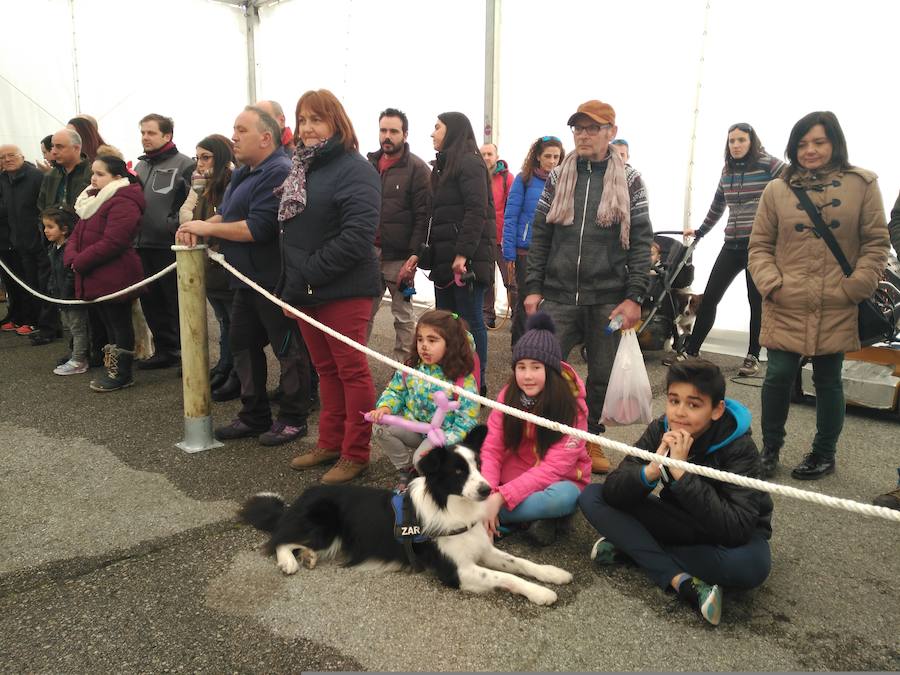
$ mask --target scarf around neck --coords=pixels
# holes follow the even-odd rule
[[[80,218],[86,220],[96,213],[102,205],[112,197],[119,189],[130,185],[129,178],[119,178],[112,181],[98,191],[91,187],[90,185],[83,190],[76,200],[74,207],[76,212]]]
[[[282,184],[274,190],[275,196],[280,198],[278,214],[278,221],[283,222],[299,214],[305,209],[307,202],[307,174],[310,166],[315,158],[322,154],[332,140],[332,138],[312,146],[306,146],[298,145],[294,153],[290,172]]]
[[[620,242],[624,250],[629,250],[630,220],[630,199],[625,172],[625,163],[617,152],[610,150],[606,159],[607,165],[603,180],[603,188],[596,218],[597,226],[608,229],[618,222],[620,226]],[[573,152],[566,156],[559,168],[556,190],[551,207],[546,218],[547,222],[570,226],[574,224],[575,205],[574,200],[574,193],[577,180],[577,153]]]

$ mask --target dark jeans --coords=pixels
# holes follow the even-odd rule
[[[504,290],[508,292],[509,307],[511,308],[515,306],[517,299],[517,284],[515,278],[510,279],[506,262],[499,252],[499,246],[497,246],[498,254],[496,260],[497,266],[499,267],[504,286]],[[484,302],[483,313],[486,321],[496,322],[496,314],[495,305],[496,301],[495,280],[495,275],[491,283],[486,288]]]
[[[586,487],[578,501],[580,509],[597,531],[641,567],[644,572],[661,588],[666,589],[677,574],[686,573],[699,578],[708,583],[743,589],[756,588],[767,578],[771,568],[771,556],[769,543],[760,532],[755,533],[746,544],[734,548],[716,544],[692,516],[677,506],[663,501],[654,495],[649,495],[627,511],[611,507],[603,499],[603,484],[591,484]]]
[[[0,276],[7,294],[7,319],[18,325],[28,324],[29,300],[31,296],[0,267]],[[19,255],[12,249],[2,249],[0,253],[0,260],[18,277],[24,281],[24,276]]]
[[[22,271],[24,275],[22,279],[29,287],[44,294],[48,294],[47,289],[50,272],[50,262],[46,250],[38,249],[34,251],[18,251]],[[26,311],[27,317],[24,323],[35,326],[47,335],[53,337],[61,326],[58,305],[43,301],[27,292]]]
[[[516,294],[516,301],[513,310],[511,336],[511,343],[513,347],[520,338],[521,338],[525,331],[526,319],[527,319],[524,307],[524,300],[526,295],[523,291]],[[518,253],[516,261],[515,275],[517,288],[524,291],[527,268],[527,254]]]
[[[556,326],[556,334],[561,344],[563,360],[567,360],[570,350],[577,344],[584,344],[587,350],[588,364],[588,374],[586,382],[588,413],[588,431],[596,434],[599,430],[600,419],[612,368],[619,342],[620,331],[607,335],[604,329],[609,325],[609,315],[617,305],[570,305],[544,300],[540,307],[550,315]]]
[[[209,295],[207,297],[219,325],[220,334],[219,339],[219,359],[217,365],[226,370],[230,370],[233,365],[233,357],[230,346],[231,307],[233,302],[233,293],[229,302],[222,297],[222,293],[217,293],[215,296]]]
[[[845,412],[845,400],[841,375],[844,353],[812,356],[813,378],[816,396],[816,432],[812,445],[812,453],[830,458],[835,456],[837,442],[843,427]],[[762,412],[761,425],[764,445],[779,449],[783,444],[785,436],[785,425],[789,411],[792,389],[798,372],[801,356],[791,352],[769,349],[767,366],[762,391]]]
[[[280,381],[282,392],[278,421],[294,426],[305,423],[308,416],[310,401],[310,377],[309,356],[295,321],[285,316],[280,308],[251,289],[237,289],[235,293],[231,311],[230,345],[234,360],[234,367],[241,383],[241,409],[238,416],[248,426],[261,429],[271,427],[272,416],[267,393],[267,359],[263,348],[270,343],[281,368]]]
[[[123,350],[134,351],[134,334],[132,318],[131,300],[123,302],[107,301],[95,305],[105,328],[110,344],[114,344]]]
[[[748,353],[758,358],[760,353],[760,345],[759,340],[761,324],[762,306],[761,297],[747,268],[748,252],[746,248],[735,248],[723,247],[712,268],[692,333],[686,345],[686,352],[693,354],[697,354],[715,322],[717,306],[732,282],[740,272],[744,270],[751,315],[750,321]]]
[[[487,350],[487,334],[483,314],[483,304],[486,285],[478,282],[474,282],[466,286],[460,287],[452,283],[446,288],[435,287],[435,305],[437,309],[442,309],[456,313],[466,321],[473,336],[477,353],[480,360],[480,381],[482,386],[486,385],[485,374],[488,355]]]
[[[152,333],[157,353],[175,354],[180,348],[180,329],[176,273],[170,272],[145,288],[145,294],[141,296],[142,308],[148,325]],[[145,277],[155,274],[175,261],[175,253],[169,249],[155,248],[139,248],[137,251],[141,260]]]

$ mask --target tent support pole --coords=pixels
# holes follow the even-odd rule
[[[500,17],[502,0],[485,0],[486,13],[485,30],[485,60],[484,83],[484,122],[483,135],[484,143],[497,143],[499,138],[498,126],[499,118],[499,69],[500,47]]]
[[[711,0],[707,0],[704,11],[704,23],[701,44],[692,116],[692,128],[686,179],[683,216],[683,230],[691,229],[692,197],[693,184],[692,186],[695,159],[696,141],[703,73],[703,69],[705,61],[705,51],[707,40]]]

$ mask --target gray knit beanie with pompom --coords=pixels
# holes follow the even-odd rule
[[[512,357],[512,365],[523,359],[533,359],[541,362],[547,367],[560,373],[562,357],[560,344],[555,334],[555,325],[550,315],[544,312],[538,312],[530,316],[526,324],[526,332],[518,341],[513,348]]]

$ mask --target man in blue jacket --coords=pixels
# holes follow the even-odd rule
[[[218,441],[257,436],[261,444],[271,446],[283,444],[306,435],[310,400],[310,369],[309,358],[296,321],[285,316],[280,307],[233,277],[230,284],[235,290],[231,319],[230,338],[235,368],[241,383],[241,409],[236,420],[215,430]],[[235,121],[233,137],[235,158],[243,164],[233,175],[217,214],[206,221],[191,221],[181,225],[176,236],[180,244],[195,245],[200,237],[215,237],[221,240],[220,251],[231,265],[270,292],[276,286],[281,266],[277,217],[279,201],[272,191],[282,184],[290,171],[291,162],[280,149],[280,131],[274,118],[260,108],[248,105]],[[281,366],[280,382],[281,394],[279,415],[274,423],[266,390],[267,362],[264,347],[269,343]]]

